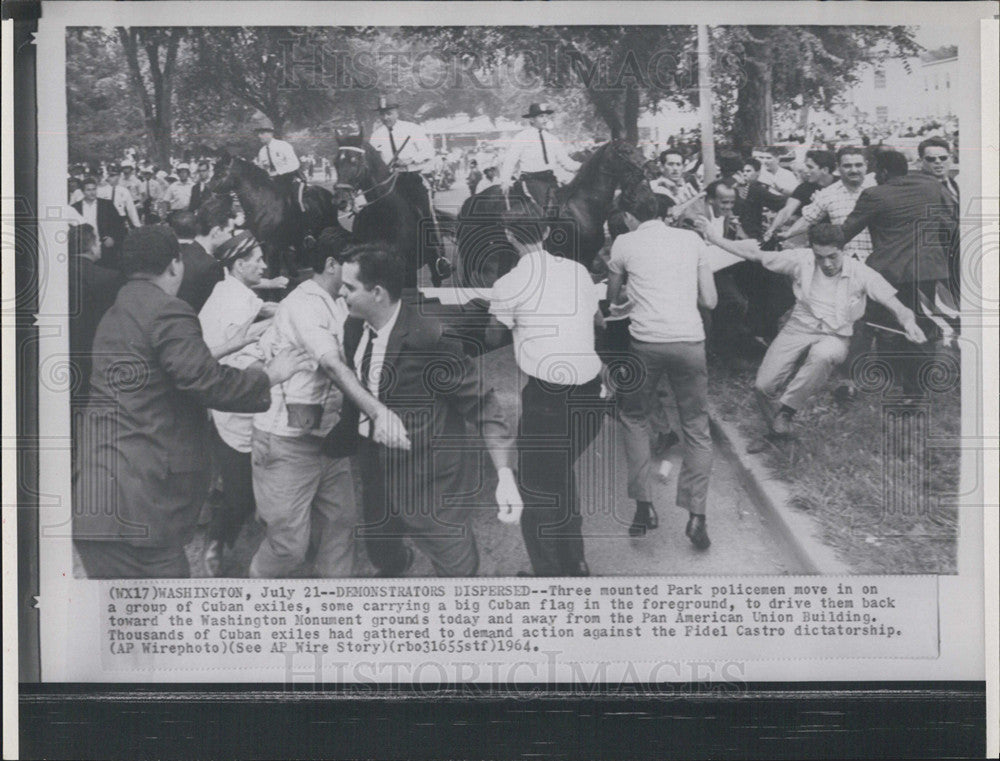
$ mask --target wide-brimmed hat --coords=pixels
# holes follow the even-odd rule
[[[255,132],[267,131],[274,132],[275,128],[272,121],[264,114],[258,111],[252,118],[251,120]]]
[[[550,115],[555,112],[545,103],[531,103],[528,110],[528,113],[522,115],[522,118],[528,119],[542,115]]]
[[[126,168],[130,168],[135,169],[135,162],[130,159],[124,159],[120,164],[122,169]]]
[[[189,164],[185,163],[178,163],[175,168],[175,172],[179,172],[183,170],[186,171],[191,172],[191,168]]]
[[[400,108],[398,103],[391,102],[388,98],[383,96],[379,98],[378,105],[374,110],[380,113],[391,110]]]

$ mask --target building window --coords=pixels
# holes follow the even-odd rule
[[[888,123],[888,106],[877,106],[876,109],[876,118],[879,123]]]
[[[884,69],[877,69],[874,73],[874,87],[877,89],[886,89],[886,75]]]

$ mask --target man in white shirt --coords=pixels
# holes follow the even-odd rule
[[[659,524],[652,502],[652,482],[654,470],[650,449],[649,416],[657,400],[657,385],[665,373],[673,389],[685,444],[683,462],[678,480],[677,505],[690,513],[685,533],[697,549],[707,549],[710,544],[705,519],[712,451],[707,405],[707,372],[704,343],[705,335],[699,307],[713,310],[718,300],[712,270],[704,256],[706,245],[695,232],[667,227],[657,216],[657,202],[653,193],[636,199],[630,212],[641,224],[632,232],[619,235],[611,250],[607,298],[614,304],[626,279],[632,308],[630,314],[631,350],[644,373],[640,389],[622,395],[619,417],[624,427],[629,477],[629,495],[637,504],[629,534],[638,537]]]
[[[255,131],[261,144],[256,161],[257,165],[266,170],[273,181],[294,199],[295,204],[301,204],[298,198],[299,186],[305,184],[301,169],[301,165],[293,147],[288,142],[274,138],[274,124],[266,117],[260,116],[256,121]]]
[[[141,198],[141,194],[140,190],[141,182],[136,173],[136,166],[134,160],[128,159],[121,163],[122,176],[119,183],[130,192],[134,204],[139,204]]]
[[[535,576],[589,576],[582,534],[582,516],[573,466],[597,435],[608,404],[602,397],[602,363],[595,350],[595,321],[599,312],[599,295],[587,269],[576,261],[551,255],[542,246],[549,232],[542,209],[528,199],[512,199],[512,210],[502,213],[507,238],[520,257],[516,266],[493,284],[490,312],[494,319],[488,340],[492,345],[505,327],[512,332],[517,367],[528,378],[522,389],[518,446],[520,454],[519,487],[525,499],[520,527]]]
[[[779,160],[780,149],[773,147],[759,147],[754,149],[752,154],[754,158],[761,162],[761,170],[758,176],[758,181],[785,196],[789,196],[795,190],[799,183],[797,176],[791,171],[781,166]]]
[[[163,201],[167,209],[168,214],[174,212],[187,210],[190,205],[192,191],[194,186],[190,178],[190,166],[185,163],[179,163],[176,169],[178,179],[167,187],[163,195]]]
[[[222,364],[242,369],[265,359],[256,342],[268,322],[257,318],[272,316],[278,305],[264,302],[250,289],[260,282],[266,266],[260,246],[251,233],[241,232],[216,248],[215,255],[225,268],[226,276],[215,287],[199,313],[203,338],[211,353]],[[224,550],[233,546],[246,520],[254,512],[251,459],[251,439],[254,414],[210,410],[216,434],[213,439],[216,460],[222,477],[223,502],[213,505],[211,521],[204,554],[204,565],[209,576],[221,576]]]
[[[415,123],[399,119],[399,105],[382,96],[375,111],[379,114],[380,124],[375,127],[369,142],[374,147],[391,170],[397,172],[396,190],[404,195],[417,208],[422,220],[427,224],[436,219],[432,212],[430,199],[423,175],[432,172],[435,156],[432,144],[422,127]],[[442,278],[451,274],[450,262],[443,256],[436,230],[432,230],[429,243],[436,253],[435,269]],[[431,261],[430,257],[421,255],[421,261]]]
[[[399,418],[360,384],[343,355],[343,327],[348,311],[342,299],[334,298],[340,289],[345,238],[323,235],[311,251],[314,274],[280,302],[272,327],[260,340],[265,356],[291,346],[307,352],[314,364],[273,388],[270,409],[254,416],[252,439],[253,485],[258,514],[267,524],[266,534],[250,564],[249,575],[256,578],[284,578],[303,564],[313,528],[311,516],[314,510],[321,517],[315,530],[322,531],[315,560],[315,576],[342,577],[356,573],[354,534],[358,521],[350,462],[347,456],[330,457],[323,450],[323,441],[340,419],[345,394],[373,420],[373,436],[391,447],[409,448],[409,440]]]
[[[98,197],[112,202],[119,216],[131,224],[132,229],[137,228],[141,225],[132,197],[131,192],[120,183],[121,175],[121,169],[116,165],[110,165],[107,170],[107,183],[99,189]]]
[[[147,164],[140,167],[140,194],[139,207],[141,211],[141,218],[145,224],[154,224],[159,222],[158,207],[164,193],[163,183],[154,177],[153,167]]]
[[[758,261],[769,270],[791,277],[796,301],[789,319],[769,347],[757,374],[755,388],[758,404],[772,435],[787,436],[792,433],[792,417],[826,382],[833,370],[846,359],[855,322],[864,315],[868,298],[874,299],[891,311],[913,343],[924,343],[926,338],[916,323],[914,314],[895,297],[896,291],[880,274],[844,253],[844,234],[839,226],[822,223],[809,228],[809,249],[763,252],[754,241],[725,241],[706,224],[701,224],[708,241],[738,256]],[[752,447],[758,451],[764,446],[757,444]]]
[[[502,163],[499,179],[504,192],[508,192],[516,170],[530,196],[547,212],[554,204],[555,193],[560,179],[568,182],[580,168],[580,163],[570,157],[563,142],[548,129],[548,116],[555,112],[546,104],[532,103],[522,118],[527,119],[532,126],[515,135]]]

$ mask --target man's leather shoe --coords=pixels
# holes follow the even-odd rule
[[[774,419],[771,427],[774,435],[784,438],[792,436],[794,432],[791,414],[781,410]]]
[[[644,536],[647,530],[652,530],[658,528],[659,524],[658,516],[654,507],[650,503],[646,503],[643,507],[638,502],[632,523],[629,528],[629,535],[633,537],[639,537]]]
[[[585,560],[580,560],[580,561],[571,565],[571,567],[565,570],[565,575],[571,577],[581,577],[590,576],[590,570],[588,565]]]
[[[373,577],[378,578],[391,578],[404,576],[411,567],[414,561],[414,551],[408,546],[404,546],[404,561],[400,570],[392,570],[383,568],[377,569]]]
[[[695,547],[700,550],[705,550],[710,546],[711,542],[708,535],[705,516],[701,515],[692,514],[687,524],[685,533]]]

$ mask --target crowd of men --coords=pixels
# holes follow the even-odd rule
[[[718,179],[706,184],[701,160],[678,143],[647,164],[647,183],[623,193],[608,221],[609,240],[596,272],[545,251],[552,194],[579,166],[548,124],[546,104],[532,104],[523,116],[529,125],[509,146],[492,178],[506,191],[520,180],[530,198],[514,197],[502,220],[519,262],[492,288],[488,345],[501,346],[509,333],[520,380],[517,420],[499,407],[496,380],[485,378],[440,322],[420,312],[402,289],[403,265],[387,246],[358,244],[340,228],[327,229],[309,255],[309,275],[277,303],[260,298],[259,291],[288,283],[266,280],[261,245],[209,188],[211,165],[177,166],[177,181],[163,185],[148,165],[110,165],[104,185],[88,175],[71,202],[71,344],[80,372],[74,391],[74,541],[88,577],[187,576],[186,553],[214,477],[223,497],[213,501],[204,557],[205,572],[218,576],[240,532],[254,514],[267,526],[248,568],[251,577],[358,575],[361,544],[378,577],[405,575],[418,548],[441,576],[475,576],[480,562],[469,513],[457,496],[475,493],[482,452],[493,462],[500,521],[519,523],[534,575],[589,575],[574,465],[607,419],[622,427],[634,513],[626,533],[638,539],[659,526],[653,484],[670,476],[669,448],[684,447],[675,503],[688,513],[687,537],[702,552],[710,546],[706,513],[713,451],[708,423],[706,347],[766,347],[754,386],[767,431],[761,441],[794,435],[794,418],[841,368],[840,398],[851,398],[850,363],[874,350],[889,362],[905,396],[920,393],[921,362],[956,331],[958,189],[951,171],[952,147],[939,136],[921,141],[915,170],[898,151],[850,146],[807,151],[802,166],[789,150],[762,145],[746,155],[722,151],[717,159]],[[428,141],[418,125],[398,119],[398,105],[382,100],[377,108],[382,122],[371,139],[430,217],[418,170],[430,161]],[[257,163],[292,193],[303,176],[295,150],[263,119]],[[624,355],[632,366],[631,385],[611,366]],[[664,408],[676,406],[681,431],[672,431]],[[713,264],[724,251],[743,262],[721,268]],[[469,192],[480,184],[470,161]],[[594,282],[607,275],[606,300]]]

